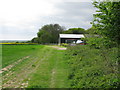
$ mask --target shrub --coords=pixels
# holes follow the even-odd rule
[[[66,43],[62,43],[61,46],[67,47],[69,45]]]
[[[74,88],[117,88],[119,87],[118,72],[119,74],[118,67],[118,54],[117,49],[119,48],[109,48],[111,49],[102,48],[98,49],[89,47],[89,45],[84,45],[86,46],[69,46],[67,52],[66,51],[67,55],[68,63],[70,67],[70,71],[68,79],[69,79],[71,83],[71,87]]]

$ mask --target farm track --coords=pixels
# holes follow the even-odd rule
[[[54,68],[52,71],[51,80],[50,88],[56,87],[54,86],[55,84],[55,76],[56,72]]]
[[[19,61],[18,59],[17,64],[15,61],[14,67],[12,67],[8,70],[3,72],[2,75],[3,73],[2,80],[3,78],[2,87],[5,88],[25,88],[32,85],[33,83],[34,85],[34,74],[37,74],[43,76],[43,78],[46,78],[48,75],[50,79],[46,80],[48,81],[43,81],[42,77],[38,77],[40,78],[36,81],[40,81],[40,84],[43,85],[44,85],[44,83],[48,86],[46,87],[55,88],[57,83],[56,82],[57,68],[56,70],[57,65],[59,65],[59,64],[58,61],[55,59],[59,59],[55,57],[57,56],[53,54],[56,54],[52,52],[54,52],[54,49],[53,49],[49,47],[48,46],[46,50],[46,47],[40,50],[40,52],[36,52],[36,54],[35,55],[31,55],[27,58],[24,58],[26,59]],[[48,68],[49,67],[51,68],[50,71],[48,69],[45,73],[44,71],[44,68]],[[50,59],[51,60],[53,61],[51,63]],[[51,59],[52,57],[54,59]],[[58,64],[55,64],[57,63],[58,63]],[[47,50],[49,51],[46,51]],[[46,84],[47,83],[49,84]]]
[[[67,50],[67,48],[65,47],[53,46],[49,46],[58,50]]]
[[[36,59],[34,59],[34,60],[26,64],[24,65],[26,66],[22,66],[22,70],[21,68],[19,72],[13,72],[10,78],[8,73],[7,75],[9,76],[5,78],[9,78],[8,81],[2,86],[6,88],[7,87],[13,87],[17,88],[22,87],[20,88],[28,87],[25,85],[28,85],[28,81],[29,80],[31,79],[27,77],[29,76],[28,75],[33,72],[32,65],[33,64],[37,63],[36,62]],[[29,79],[27,80],[26,81],[26,82],[23,81],[27,78]],[[31,58],[31,60],[32,60],[32,59]]]
[[[6,66],[6,67],[1,69],[0,72],[1,73],[6,72],[4,71],[8,71],[15,66],[24,60],[28,58],[29,58],[29,56],[25,56],[27,57],[24,57],[20,59],[14,63],[8,66]]]
[[[28,86],[28,82],[30,79],[30,74],[36,70],[40,65],[41,61],[42,61],[46,58],[42,56],[42,57],[37,58],[39,57],[35,58],[37,57],[30,57],[28,61],[27,59],[25,63],[24,62],[22,66],[21,64],[20,68],[19,66],[14,66],[20,70],[18,71],[13,71],[14,69],[10,71],[8,71],[8,73],[4,76],[3,77],[3,86],[2,84],[3,88],[7,88],[11,87],[20,88],[18,87],[24,88]],[[35,65],[35,67],[34,69],[32,65]],[[23,80],[27,79],[26,80],[26,81]]]

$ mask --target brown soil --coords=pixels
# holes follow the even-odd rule
[[[17,64],[26,59],[30,57],[29,56],[25,56],[27,57],[22,57],[24,58],[20,59],[16,62],[15,62],[12,64],[8,66],[6,66],[6,67],[1,69],[0,72],[1,73],[3,73],[5,71],[9,71],[9,69],[11,69],[13,67]]]

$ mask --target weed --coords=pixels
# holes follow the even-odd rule
[[[115,63],[119,61],[116,59],[118,56],[117,48],[105,49],[106,48],[100,49],[92,48],[86,45],[84,46],[76,46],[68,47],[67,53],[66,58],[67,56],[69,67],[70,65],[70,70],[68,78],[69,79],[71,83],[71,87],[74,88],[115,88],[119,87],[119,84],[118,77],[114,77],[117,76],[118,76],[118,65]]]

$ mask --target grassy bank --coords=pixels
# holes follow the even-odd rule
[[[86,45],[87,46],[81,46],[69,47],[67,53],[68,65],[69,63],[70,67],[69,77],[68,77],[70,81],[72,89],[73,88],[115,88],[119,87],[119,82],[118,77],[119,79],[118,72],[119,74],[118,67],[118,48],[104,49],[106,48],[100,49],[90,48],[90,47]]]

